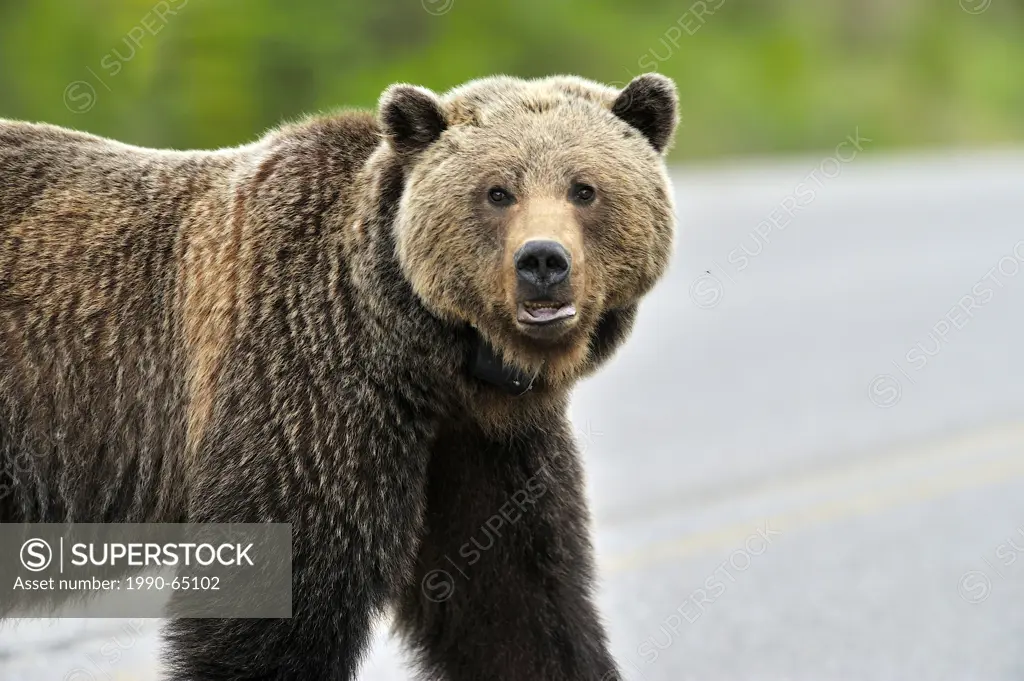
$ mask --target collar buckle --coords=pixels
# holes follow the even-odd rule
[[[477,340],[475,349],[470,364],[470,373],[475,377],[485,382],[500,388],[512,396],[521,396],[531,390],[540,371],[539,369],[531,375],[504,363],[492,346],[476,331]]]

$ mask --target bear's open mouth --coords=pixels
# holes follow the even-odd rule
[[[525,324],[538,325],[547,324],[575,317],[577,308],[571,303],[561,303],[550,301],[528,301],[519,304],[517,317],[518,321]]]

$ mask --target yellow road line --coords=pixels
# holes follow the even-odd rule
[[[632,552],[609,556],[601,565],[605,574],[615,575],[650,566],[672,558],[683,558],[716,548],[738,547],[767,520],[771,528],[786,533],[826,523],[867,515],[897,506],[940,498],[960,491],[992,484],[1024,476],[1024,458],[1017,447],[1013,454],[999,459],[987,461],[968,471],[958,470],[942,475],[925,478],[894,489],[889,488],[848,498],[819,503],[797,511],[772,517],[756,519],[748,523],[732,525],[692,535],[654,543]],[[796,487],[827,489],[825,484],[815,486],[804,480]],[[833,476],[826,476],[822,482],[826,482]]]
[[[692,498],[686,500],[685,505],[700,508],[729,501],[782,492],[788,494],[821,489],[834,482],[846,484],[855,478],[877,478],[890,473],[947,459],[954,460],[971,458],[980,450],[989,450],[1000,447],[1024,448],[1024,423],[1006,423],[964,433],[957,433],[940,440],[909,446],[880,455],[843,462],[830,461],[812,470],[773,476],[766,480],[753,482],[746,480],[734,484],[724,483],[717,488],[725,492],[717,494],[697,491]],[[681,506],[674,499],[671,502],[627,512],[624,516],[608,518],[600,525],[606,527],[641,521],[650,515],[679,510]]]

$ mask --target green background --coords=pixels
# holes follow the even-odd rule
[[[247,142],[284,119],[343,106],[373,106],[383,87],[400,80],[442,90],[494,72],[534,77],[563,71],[617,84],[653,67],[677,80],[683,124],[674,153],[678,159],[830,149],[857,128],[877,148],[995,145],[1024,140],[1024,0],[706,0],[702,2],[599,0],[519,0],[513,3],[466,0],[382,0],[359,2],[309,0],[0,0],[0,117],[54,122],[148,146],[214,147]]]

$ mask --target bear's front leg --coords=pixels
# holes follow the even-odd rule
[[[168,678],[177,681],[351,681],[368,644],[372,622],[407,581],[413,565],[424,506],[428,433],[392,405],[395,397],[383,387],[367,381],[347,387],[343,398],[327,399],[303,384],[281,385],[281,402],[256,393],[245,395],[244,384],[224,398],[216,424],[191,472],[189,521],[202,523],[285,522],[292,524],[292,617],[288,619],[176,619],[166,626]],[[201,592],[175,594],[169,613],[189,598],[203,598]]]
[[[387,597],[386,576],[373,573],[351,557],[368,547],[343,544],[325,537],[322,545],[307,541],[293,523],[293,570],[292,615],[291,619],[170,619],[164,632],[168,647],[165,656],[169,679],[177,681],[303,681],[310,679],[349,681],[356,678],[358,664],[368,644],[373,615],[379,613]],[[172,613],[179,600],[205,597],[199,592],[175,594],[171,607]]]
[[[459,681],[615,681],[621,678],[606,646],[606,637],[592,601],[592,553],[580,463],[569,425],[560,417],[552,426],[496,437],[474,430],[443,433],[432,452],[428,476],[427,513],[415,580],[405,591],[398,608],[398,625],[407,643],[415,649],[426,678]]]

